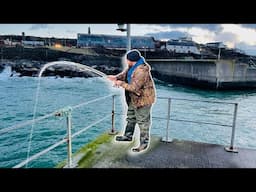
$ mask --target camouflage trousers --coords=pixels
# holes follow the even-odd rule
[[[149,140],[149,131],[151,124],[151,109],[152,105],[142,107],[138,108],[133,107],[131,103],[128,104],[127,119],[126,117],[127,123],[124,135],[128,137],[133,137],[134,131],[136,124],[138,124],[140,131],[140,145],[147,144],[148,144]]]

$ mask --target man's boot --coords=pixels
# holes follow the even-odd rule
[[[147,134],[143,133],[141,133],[140,136],[140,146],[136,148],[133,148],[132,151],[135,152],[139,152],[147,149],[149,145],[148,146],[149,142],[149,138]]]
[[[124,136],[116,136],[116,141],[132,141],[132,137]]]
[[[131,124],[127,124],[124,135],[122,136],[116,136],[116,141],[132,141],[133,137],[134,130],[135,128],[135,124],[133,123],[129,123]]]

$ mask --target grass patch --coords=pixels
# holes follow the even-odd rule
[[[82,155],[82,157],[78,162],[78,168],[82,168],[80,167],[86,168],[91,166],[95,159],[95,155],[94,157],[95,152],[99,146],[101,144],[110,142],[113,137],[113,135],[109,135],[108,133],[104,133],[91,142],[87,144],[81,148],[76,152],[73,154],[73,158],[74,160],[76,156]],[[55,168],[62,168],[66,165],[67,161],[68,160],[65,160],[56,165]]]
[[[93,141],[89,143],[83,147],[73,155],[76,155],[83,154],[83,156],[78,162],[78,167],[82,167],[84,168],[91,167],[92,164],[96,158],[95,156],[95,152],[101,144],[110,142],[113,137],[113,135],[110,135],[106,133],[105,133],[101,135]]]

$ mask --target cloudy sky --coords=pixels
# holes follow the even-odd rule
[[[221,41],[229,47],[232,48],[238,48],[244,50],[248,54],[252,55],[256,55],[256,24],[131,24],[131,35],[143,35],[152,36],[156,39],[164,39],[177,38],[185,36],[191,36],[195,42],[200,43],[204,43],[217,41]],[[92,34],[102,34],[123,35],[127,34],[123,32],[117,31],[117,24],[0,24],[0,35],[21,35],[22,31],[27,35],[35,36],[48,37],[71,38],[77,38],[77,33],[87,33],[89,26]]]

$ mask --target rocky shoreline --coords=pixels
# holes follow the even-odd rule
[[[4,70],[4,68],[8,66],[11,67],[11,72],[10,76],[14,75],[19,77],[26,76],[37,77],[42,67],[49,62],[40,61],[28,60],[4,60],[0,62],[0,72]],[[80,70],[82,69],[77,67],[69,65],[71,66],[55,65],[57,66],[53,66],[46,68],[42,76],[46,76],[67,77],[89,77],[97,75],[88,71]],[[108,75],[109,74],[116,74],[120,72],[121,72],[122,68],[120,67],[116,67],[105,65],[93,65],[89,66],[100,71]],[[68,61],[66,60],[59,60],[62,61]]]
[[[91,67],[100,71],[106,74],[116,74],[122,71],[122,64],[120,56],[116,56],[94,53],[96,54],[79,54],[64,52],[59,53],[59,51],[51,50],[47,50],[37,49],[37,51],[34,49],[28,49],[24,51],[29,52],[29,53],[18,54],[14,56],[8,55],[8,54],[3,57],[9,59],[1,59],[0,64],[0,73],[7,66],[11,67],[11,72],[10,76],[14,75],[19,77],[26,76],[36,77],[39,73],[41,68],[46,64],[50,62],[57,61],[69,61],[77,63]],[[72,66],[55,65],[57,66],[52,66],[47,68],[44,72],[42,76],[70,77],[90,77],[94,75],[86,71],[80,70],[78,67]],[[36,59],[34,55],[41,55],[40,59]],[[39,54],[45,51],[48,51],[47,55]],[[13,51],[19,52],[15,48]],[[30,59],[28,57],[30,52]],[[7,51],[4,53],[8,53]]]

